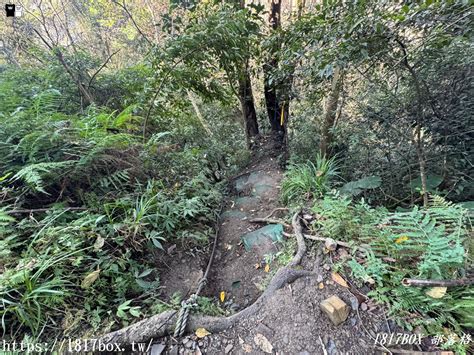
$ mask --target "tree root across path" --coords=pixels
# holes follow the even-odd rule
[[[257,300],[252,305],[229,317],[218,317],[190,315],[185,331],[193,331],[199,328],[204,328],[213,333],[224,331],[243,319],[247,318],[259,311],[269,298],[273,296],[277,290],[301,277],[314,275],[314,272],[306,270],[296,270],[293,268],[299,265],[306,252],[306,247],[300,222],[299,212],[293,215],[292,224],[297,240],[297,251],[288,265],[278,270],[271,280],[267,288]],[[157,339],[173,332],[178,312],[176,311],[167,311],[143,320],[127,327],[102,336],[99,340],[104,343],[111,343],[125,345],[131,344],[133,342],[145,342],[151,339]]]

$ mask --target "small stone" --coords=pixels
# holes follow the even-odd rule
[[[359,302],[358,300],[355,296],[351,296],[349,300],[350,300],[351,306],[351,307],[355,312],[359,307]]]
[[[328,264],[324,264],[323,267],[324,270],[330,270],[331,268]]]
[[[368,307],[366,303],[362,303],[360,306],[360,307],[362,311],[365,311],[369,308]]]
[[[324,280],[323,276],[319,274],[317,277],[317,282],[319,283],[323,281]]]
[[[323,312],[327,315],[334,325],[338,325],[344,322],[347,318],[350,311],[350,307],[336,295],[334,295],[324,300],[320,303],[320,307]]]
[[[329,251],[335,251],[337,247],[337,243],[332,239],[331,238],[327,238],[325,242],[325,248]]]
[[[357,323],[357,319],[355,317],[351,317],[350,320],[350,322],[351,326],[355,326]]]
[[[150,351],[150,355],[161,355],[166,347],[164,344],[153,344]]]
[[[198,344],[199,347],[203,347],[204,346],[204,342],[203,341],[199,341]]]
[[[333,355],[331,354],[336,354],[336,346],[335,342],[331,339],[330,338],[327,346],[327,350],[328,354]]]
[[[194,341],[190,339],[184,343],[184,346],[188,349],[192,349],[194,344]]]
[[[255,332],[258,333],[263,334],[265,337],[270,338],[274,335],[274,331],[264,324],[263,323],[259,323],[255,329]],[[299,318],[298,316],[299,315],[296,315],[296,320],[301,320],[301,314]]]
[[[225,354],[229,354],[232,350],[233,348],[233,344],[228,344],[225,348]]]
[[[169,354],[172,355],[177,355],[178,353],[178,346],[174,346],[174,347],[170,349]]]

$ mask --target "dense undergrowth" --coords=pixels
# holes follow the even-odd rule
[[[472,274],[472,232],[468,210],[474,197],[473,102],[474,54],[471,3],[459,0],[447,1],[388,2],[374,1],[272,2],[275,6],[213,1],[126,1],[25,1],[25,16],[1,22],[0,75],[0,316],[4,339],[31,340],[97,335],[166,309],[176,309],[183,294],[168,300],[160,299],[160,262],[169,245],[176,245],[182,253],[196,246],[207,248],[222,197],[225,177],[237,172],[247,161],[261,134],[279,138],[275,145],[287,148],[279,157],[290,157],[282,187],[282,203],[310,207],[318,217],[313,231],[369,249],[367,253],[355,253],[346,268],[356,280],[370,287],[373,300],[384,303],[408,327],[423,327],[427,333],[456,332],[473,326],[472,287],[449,288],[439,299],[428,296],[426,290],[401,287],[402,278],[458,279]],[[221,316],[222,310],[208,299],[201,298],[200,312]],[[279,255],[283,264],[291,256],[291,245]]]
[[[41,72],[20,73],[7,71],[1,73],[0,114],[0,169],[1,173],[0,246],[0,280],[1,324],[5,338],[17,338],[21,333],[30,334],[33,339],[49,336],[91,334],[127,324],[135,318],[149,315],[160,308],[160,275],[155,271],[165,244],[176,243],[183,249],[192,245],[206,245],[213,230],[222,197],[222,178],[239,165],[239,141],[218,148],[216,141],[204,142],[193,138],[203,127],[189,119],[171,130],[155,133],[144,141],[139,127],[144,118],[138,115],[139,107],[131,105],[119,111],[104,107],[89,107],[84,113],[75,113],[66,91],[51,87],[51,80]],[[215,134],[235,134],[235,128],[225,123],[214,127]],[[32,73],[39,77],[35,88],[25,77]]]
[[[357,287],[363,287],[369,290],[368,295],[373,302],[388,306],[390,316],[406,329],[426,335],[449,337],[452,341],[443,344],[445,348],[465,354],[470,345],[465,335],[474,327],[474,297],[471,286],[446,287],[410,287],[403,284],[402,279],[443,280],[461,279],[472,276],[474,263],[472,212],[459,204],[448,202],[445,198],[435,195],[430,198],[429,205],[423,208],[416,206],[410,209],[399,208],[393,212],[384,207],[371,207],[365,200],[354,196],[364,191],[380,187],[380,180],[370,177],[341,185],[333,173],[337,170],[337,160],[327,160],[317,156],[316,163],[299,164],[289,169],[282,184],[282,200],[293,206],[310,206],[316,218],[310,229],[312,233],[328,238],[351,243],[351,251],[335,263],[335,269],[351,275]]]

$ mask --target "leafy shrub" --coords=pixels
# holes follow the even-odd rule
[[[469,260],[465,247],[470,227],[466,210],[437,196],[432,197],[429,207],[425,209],[415,208],[405,212],[389,212],[384,209],[373,209],[363,202],[353,203],[347,197],[327,196],[321,201],[316,202],[313,211],[319,214],[314,226],[326,236],[341,240],[351,241],[359,245],[364,245],[367,249],[363,261],[353,258],[346,263],[354,278],[374,286],[369,294],[374,300],[388,304],[392,315],[409,328],[419,325],[424,327],[427,334],[442,333],[443,326],[449,328],[459,335],[463,328],[472,328],[473,324],[472,310],[474,305],[471,287],[450,287],[442,298],[433,298],[427,294],[428,288],[402,286],[403,278],[433,279],[438,280],[463,278],[469,268]],[[427,322],[426,318],[431,318],[432,322]]]
[[[315,164],[310,161],[304,164],[292,164],[289,166],[282,184],[282,198],[284,203],[287,204],[291,201],[302,201],[323,196],[323,195],[330,190],[333,180],[338,174],[337,161],[335,157],[329,158],[318,155]]]

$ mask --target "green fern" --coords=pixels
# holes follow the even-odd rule
[[[38,191],[47,194],[49,193],[45,191],[45,185],[44,180],[46,176],[50,176],[54,174],[57,180],[57,175],[63,175],[67,173],[67,168],[74,166],[77,163],[74,161],[63,161],[61,162],[54,162],[31,164],[23,168],[15,174],[12,178],[13,181],[18,180],[22,180],[26,182],[30,188],[34,191]]]
[[[110,189],[108,188],[112,187],[116,190],[120,190],[124,185],[130,181],[130,176],[128,172],[128,170],[121,170],[109,175],[105,176],[100,179],[99,180],[97,184],[101,187],[105,189]]]

